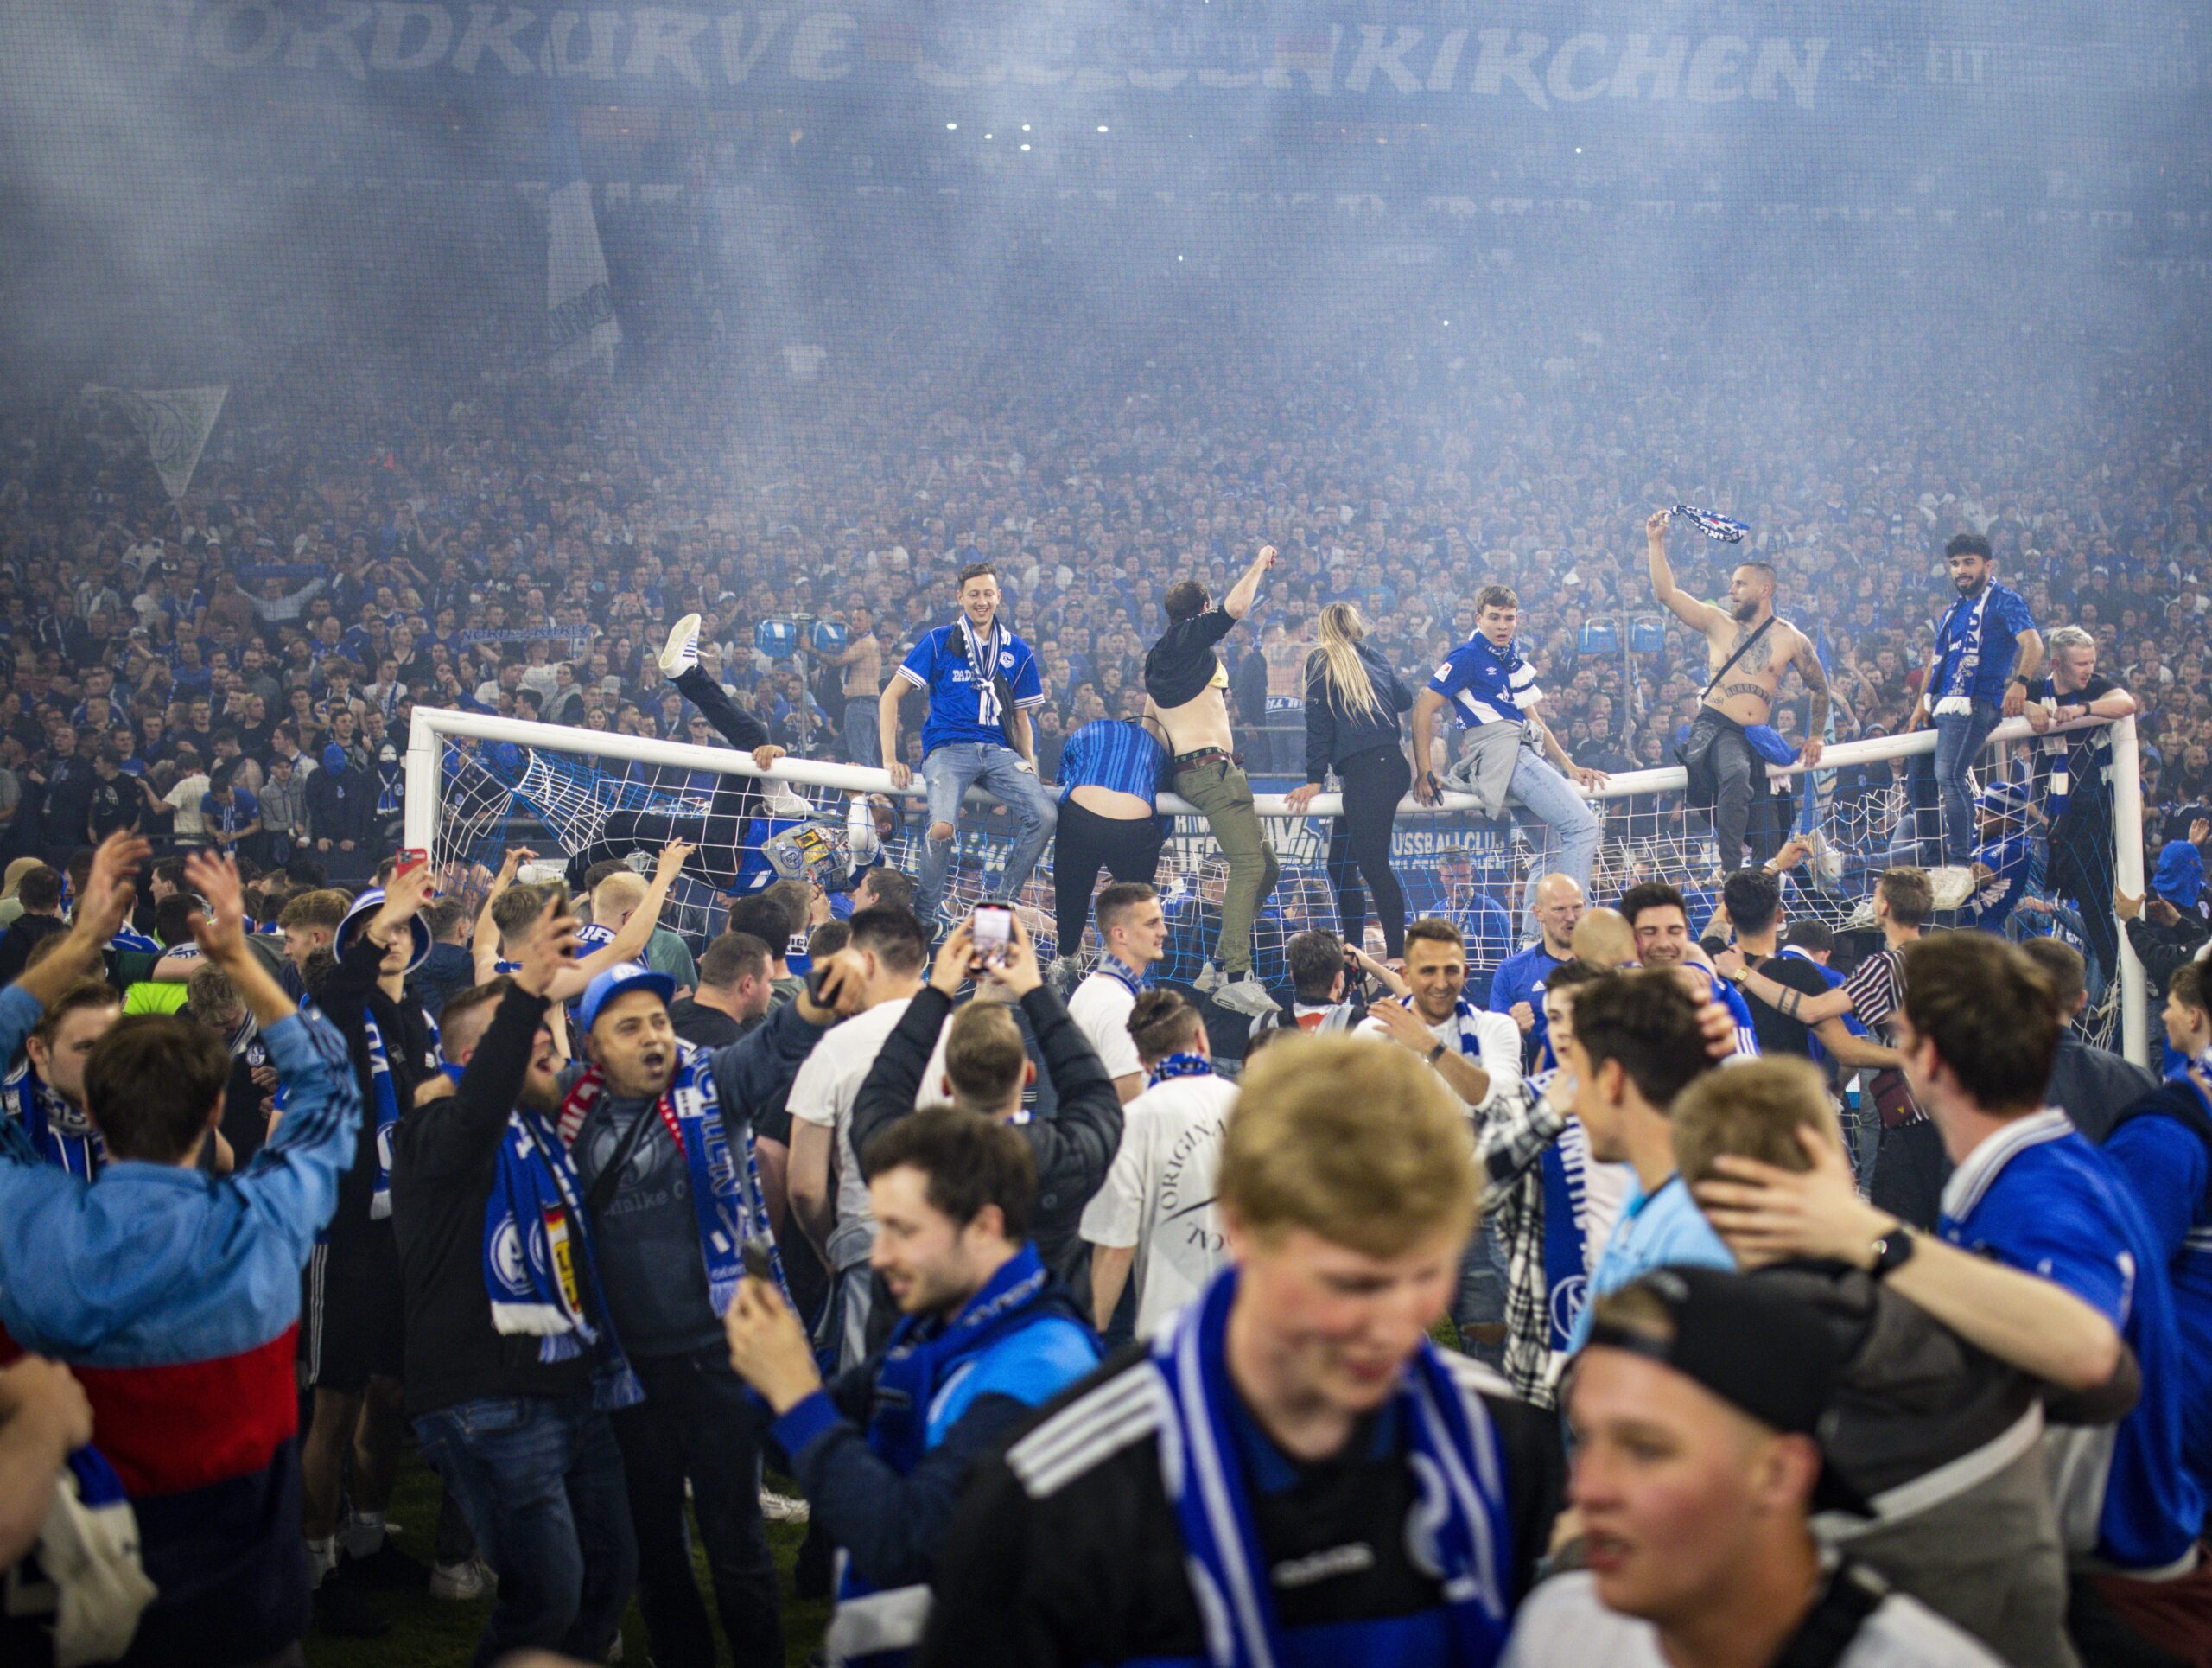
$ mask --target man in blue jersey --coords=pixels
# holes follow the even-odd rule
[[[920,688],[928,695],[922,774],[929,794],[917,913],[931,931],[944,900],[963,799],[969,786],[979,785],[1005,804],[1015,820],[1015,838],[989,901],[1013,898],[1040,856],[1055,825],[1055,810],[1038,776],[1030,712],[1046,699],[1033,650],[997,618],[1000,594],[995,568],[986,562],[962,568],[957,577],[959,616],[923,635],[884,690],[878,703],[879,744],[894,788],[905,790],[913,778],[899,749],[899,701],[908,688]]]
[[[1090,912],[1093,888],[1103,867],[1116,883],[1154,882],[1171,820],[1155,814],[1157,788],[1170,763],[1169,754],[1153,726],[1136,721],[1109,718],[1084,724],[1066,739],[1058,766],[1058,801],[1053,861],[1058,960],[1053,970],[1065,986],[1078,969],[1084,927]]]
[[[1918,859],[1923,863],[1966,863],[1972,856],[1974,824],[1967,773],[2000,716],[2020,716],[2044,658],[2044,644],[2023,597],[1994,580],[1991,544],[1978,533],[1960,533],[1948,542],[1944,556],[1957,597],[1938,622],[1910,729],[1934,728],[1939,739],[1935,752],[1914,756],[1909,778]]]
[[[1938,1235],[1928,1238],[1844,1186],[1782,1182],[1768,1173],[1757,1187],[1707,1183],[1699,1196],[1732,1241],[1773,1253],[1851,1260],[1966,1336],[1981,1336],[1993,1317],[2012,1317],[2052,1357],[2040,1375],[2076,1393],[2108,1384],[2130,1353],[2139,1369],[2141,1392],[2133,1411],[2107,1433],[2066,1429],[2056,1433],[2052,1453],[2063,1535],[2075,1560],[2103,1574],[2078,1586],[2070,1627],[2085,1662],[2140,1661],[2144,1641],[2187,1660],[2202,1659],[2209,1627],[2196,1545],[2206,1497],[2187,1442],[2190,1406],[2205,1394],[2178,1324],[2167,1257],[2128,1175],[2042,1100],[2056,1051],[2058,1022],[2049,982],[2018,947],[1988,934],[1953,932],[1904,948],[1907,979],[1894,1034],[1910,1084],[1957,1167],[1944,1187]],[[2055,1312],[2045,1304],[2034,1322],[1994,1275],[2017,1270],[2055,1284],[2078,1301]],[[2164,1129],[2142,1131],[2145,1159],[2157,1143],[2183,1153]]]
[[[1586,894],[1599,843],[1598,820],[1576,787],[1603,786],[1606,774],[1577,766],[1540,716],[1544,693],[1515,641],[1519,614],[1516,593],[1502,585],[1490,585],[1477,595],[1477,633],[1452,653],[1416,698],[1412,713],[1415,799],[1423,805],[1440,805],[1443,789],[1432,767],[1435,717],[1448,703],[1462,728],[1477,731],[1497,723],[1514,733],[1514,743],[1484,736],[1473,774],[1473,792],[1489,814],[1497,815],[1507,800],[1518,804],[1548,828],[1545,853],[1531,868],[1522,930],[1531,940],[1540,934],[1535,913],[1535,882],[1547,873],[1563,872]]]
[[[1980,840],[1971,863],[1973,889],[1960,913],[1961,924],[1982,931],[1999,933],[2026,889],[2035,854],[2030,826],[2031,792],[2025,784],[1999,780],[1981,789],[1975,800]]]
[[[773,1282],[747,1276],[724,1317],[732,1366],[776,1416],[771,1434],[788,1455],[817,1522],[846,1556],[826,1645],[834,1661],[884,1668],[909,1660],[929,1613],[928,1585],[965,1482],[977,1462],[1031,1412],[1097,1366],[1099,1344],[1065,1287],[1054,1281],[1029,1237],[1037,1200],[1037,1167],[1020,1130],[973,1111],[936,1105],[899,1119],[865,1144],[864,1162],[878,1233],[870,1259],[902,1314],[887,1345],[825,1386],[807,1332]]]
[[[1635,934],[1638,964],[1644,968],[1673,971],[1695,998],[1715,1000],[1729,1009],[1737,1022],[1737,1054],[1753,1057],[1761,1052],[1753,1018],[1740,993],[1700,959],[1694,958],[1686,902],[1681,892],[1669,882],[1653,881],[1630,887],[1622,896],[1618,910]]]
[[[1556,874],[1541,876],[1536,884],[1535,912],[1541,935],[1538,941],[1507,958],[1492,974],[1487,1005],[1490,1011],[1512,1018],[1523,1040],[1524,1066],[1534,1063],[1541,1049],[1544,1028],[1542,1008],[1545,982],[1549,973],[1573,958],[1572,935],[1586,905],[1581,888],[1569,875]]]

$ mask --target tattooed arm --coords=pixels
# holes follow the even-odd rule
[[[1820,763],[1832,698],[1825,671],[1811,640],[1799,631],[1791,663],[1796,670],[1809,696],[1805,739],[1801,755],[1802,763],[1808,768]]]

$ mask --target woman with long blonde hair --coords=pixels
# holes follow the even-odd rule
[[[1403,957],[1406,917],[1403,891],[1390,864],[1390,843],[1397,806],[1411,784],[1412,774],[1401,739],[1399,716],[1412,706],[1412,696],[1389,662],[1366,641],[1366,625],[1355,605],[1339,601],[1325,605],[1319,617],[1318,646],[1307,658],[1306,697],[1306,784],[1286,797],[1294,810],[1303,811],[1332,768],[1342,784],[1344,812],[1332,824],[1326,867],[1338,903],[1341,933],[1347,945],[1363,945],[1370,891],[1383,929],[1387,956],[1395,961]]]

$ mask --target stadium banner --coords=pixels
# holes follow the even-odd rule
[[[1377,0],[1367,17],[1313,8],[1272,23],[1204,5],[1092,17],[1024,9],[1006,18],[964,17],[956,7],[926,18],[901,5],[541,6],[467,0],[173,0],[118,9],[106,49],[162,76],[330,78],[365,86],[416,86],[438,99],[484,99],[550,76],[578,82],[578,95],[626,105],[753,105],[845,92],[877,99],[1010,93],[1046,114],[1052,104],[1135,96],[1220,101],[1239,95],[1281,94],[1438,115],[1444,108],[1573,113],[1577,121],[1661,106],[1803,113],[1885,105],[1898,96],[2042,99],[2191,90],[2196,67],[2145,48],[2146,28],[2058,41],[1999,26],[1962,37],[1878,28],[1878,19],[1840,9],[1815,26],[1781,8],[1662,13],[1652,28],[1593,27],[1586,8],[1445,8],[1402,12]]]
[[[546,340],[549,371],[562,377],[594,364],[610,371],[621,339],[591,195],[580,159],[575,123],[558,81],[549,83],[548,238]]]
[[[207,442],[214,429],[228,392],[228,385],[162,390],[130,390],[89,384],[81,391],[84,399],[104,401],[125,415],[143,436],[156,469],[173,501],[181,500],[188,489]]]

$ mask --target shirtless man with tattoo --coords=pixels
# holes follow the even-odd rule
[[[1811,700],[1801,761],[1808,768],[1820,761],[1830,697],[1826,675],[1810,640],[1774,613],[1775,573],[1767,563],[1751,562],[1735,567],[1726,608],[1696,600],[1676,585],[1665,551],[1670,512],[1661,509],[1646,520],[1648,567],[1656,600],[1707,640],[1710,682],[1683,754],[1690,767],[1689,803],[1711,809],[1724,872],[1744,868],[1754,796],[1765,797],[1765,766],[1745,733],[1745,727],[1768,723],[1784,675],[1795,666]],[[1784,829],[1759,830],[1760,862],[1775,853]]]

